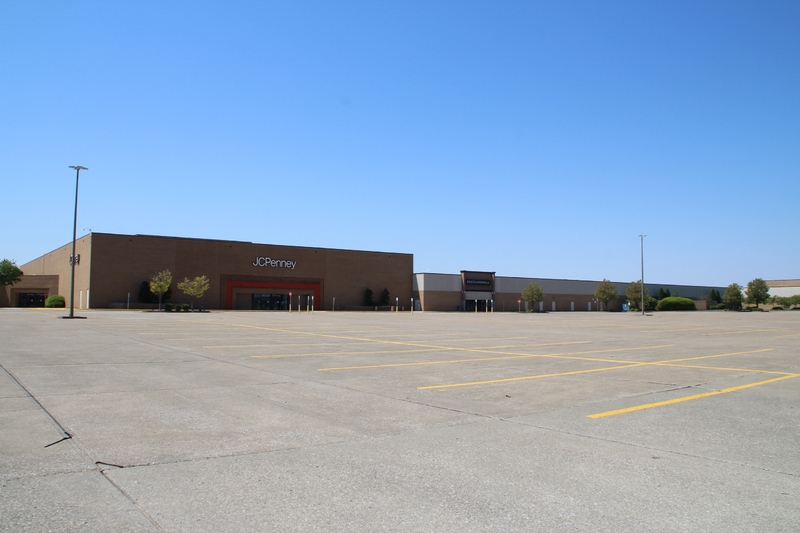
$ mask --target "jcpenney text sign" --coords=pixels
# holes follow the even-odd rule
[[[288,268],[294,270],[296,266],[296,261],[287,260],[271,259],[270,257],[256,256],[252,266],[264,267],[283,268]]]

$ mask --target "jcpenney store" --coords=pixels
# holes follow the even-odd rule
[[[334,300],[337,309],[363,305],[365,289],[369,288],[377,295],[387,288],[391,299],[399,298],[401,302],[409,302],[412,295],[413,254],[270,245],[247,242],[136,235],[93,233],[79,238],[76,244],[75,308],[126,307],[130,294],[130,303],[136,304],[140,286],[158,272],[167,269],[173,274],[171,303],[190,302],[176,287],[178,281],[204,275],[210,280],[210,288],[196,304],[209,309],[288,309],[291,300],[293,308],[305,309],[313,299],[313,309],[332,309]],[[20,267],[25,275],[19,290],[13,288],[6,305],[21,306],[21,296],[60,294],[66,297],[69,307],[71,242]]]

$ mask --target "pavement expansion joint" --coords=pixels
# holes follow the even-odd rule
[[[98,466],[110,467],[118,469],[126,468],[126,466],[109,463],[104,462],[100,461],[95,461],[95,464]]]
[[[58,429],[64,436],[61,440],[65,438],[71,439],[72,436],[62,425],[44,406],[15,375],[1,364],[0,363],[0,368],[12,379],[41,410],[46,416]]]
[[[68,434],[68,435],[56,441],[51,443],[44,446],[44,448],[47,448],[64,441],[67,440],[72,439],[72,435]]]
[[[129,494],[119,485],[115,482],[102,470],[100,470],[100,475],[109,483],[126,499],[134,506],[139,513],[143,516],[159,531],[163,533],[167,531]]]

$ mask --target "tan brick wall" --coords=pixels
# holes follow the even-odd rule
[[[56,291],[49,295],[58,294],[64,296],[66,307],[70,307],[71,266],[68,261],[72,251],[72,245],[71,240],[69,243],[20,267],[26,275],[53,275],[58,277],[58,285]],[[92,235],[87,235],[76,240],[76,254],[80,256],[80,261],[75,267],[75,308],[80,308],[82,298],[83,308],[87,307],[87,293],[90,300],[93,296],[88,292],[90,284],[91,268]]]
[[[18,297],[20,293],[42,293],[46,297],[58,294],[59,280],[59,276],[55,275],[29,275],[25,274],[20,281],[12,286],[3,287],[0,291],[0,307],[16,307],[18,304]]]
[[[97,308],[125,302],[130,292],[132,302],[138,301],[138,292],[142,281],[149,281],[157,271],[169,269],[173,276],[173,303],[188,303],[190,299],[177,289],[177,282],[203,274],[210,279],[210,289],[194,304],[210,309],[225,308],[227,304],[226,281],[241,281],[300,283],[319,283],[321,292],[319,302],[315,302],[318,309],[329,309],[335,295],[337,309],[347,305],[361,305],[366,287],[371,288],[377,296],[387,287],[393,302],[399,296],[402,305],[410,304],[413,266],[413,254],[337,250],[182,238],[94,233],[78,251],[81,255],[81,264],[76,270],[76,302],[79,289],[89,289],[89,268],[91,264],[91,306]],[[61,278],[59,291],[64,291],[64,280],[68,270],[69,245],[28,263],[25,267],[40,273],[57,273]],[[256,257],[295,261],[295,269],[267,266],[253,266]],[[253,289],[248,292],[285,292],[277,289]],[[248,293],[247,289],[237,289],[238,294]],[[61,262],[66,263],[67,271],[60,267]]]

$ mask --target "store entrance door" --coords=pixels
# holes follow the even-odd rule
[[[486,312],[488,300],[478,300],[472,299],[470,300],[465,300],[464,304],[464,308],[466,312],[476,312],[476,305],[477,307],[477,312]]]
[[[253,293],[251,296],[251,310],[288,310],[289,302],[289,294],[271,294]]]
[[[44,307],[46,295],[42,293],[18,293],[18,307]]]

